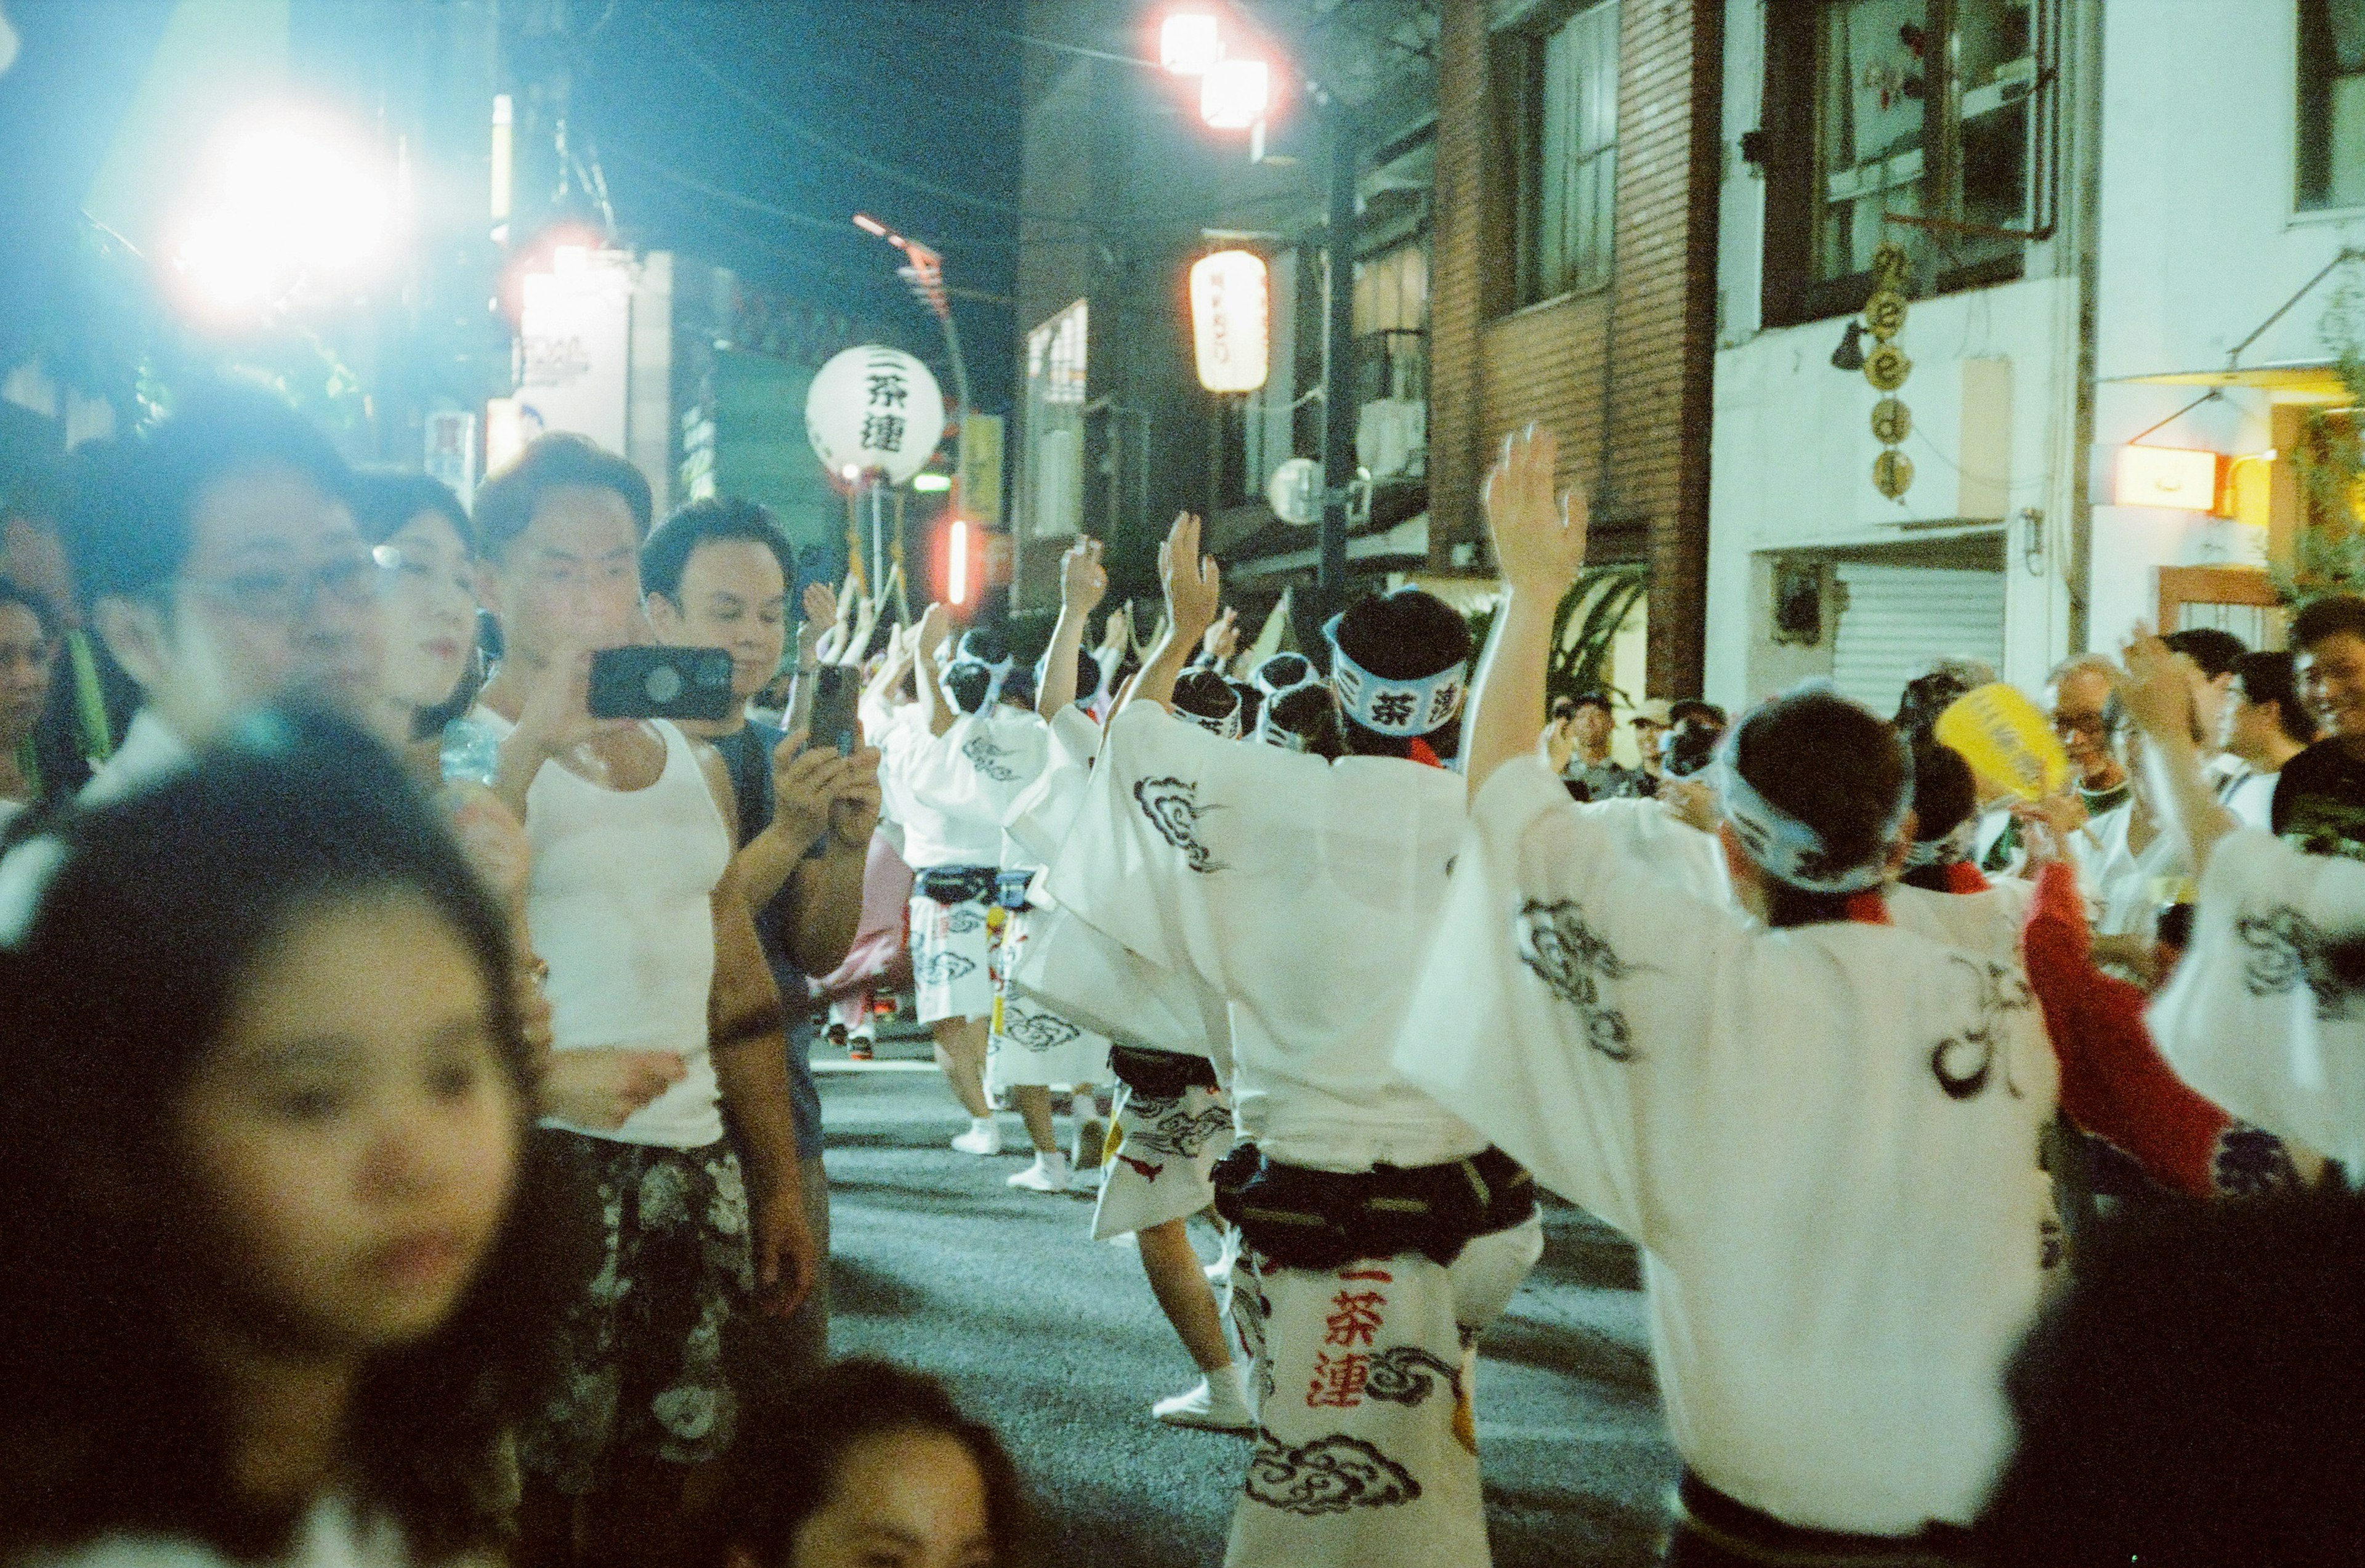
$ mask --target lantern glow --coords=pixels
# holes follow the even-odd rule
[[[1197,374],[1203,386],[1212,393],[1248,393],[1262,388],[1268,375],[1270,322],[1267,268],[1261,257],[1243,250],[1218,252],[1200,259],[1191,268],[1190,286]]]
[[[1254,59],[1227,59],[1208,65],[1202,77],[1201,110],[1203,121],[1214,129],[1246,130],[1265,118],[1271,96],[1270,67],[1265,61]]]
[[[1160,63],[1169,73],[1179,75],[1196,75],[1205,73],[1220,60],[1222,51],[1218,17],[1206,12],[1179,11],[1165,17],[1160,29]]]

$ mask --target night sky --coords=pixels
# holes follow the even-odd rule
[[[860,319],[906,325],[916,347],[934,339],[933,326],[893,273],[901,256],[848,221],[862,210],[943,252],[951,286],[1007,300],[1014,280],[1021,48],[1015,38],[1017,0],[622,0],[588,42],[575,100],[577,123],[594,137],[621,223],[637,243],[701,255],[755,280]],[[1014,326],[1008,305],[956,296],[955,309],[981,405],[1006,409]]]

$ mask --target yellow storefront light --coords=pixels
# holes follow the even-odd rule
[[[2113,502],[2121,506],[2163,508],[2211,513],[2218,513],[2226,492],[2225,478],[2227,461],[2224,454],[2203,450],[2131,445],[2121,449],[2114,477]]]

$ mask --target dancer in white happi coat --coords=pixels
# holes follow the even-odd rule
[[[2190,696],[2171,652],[2157,639],[2144,638],[2127,649],[2126,704],[2141,731],[2165,810],[2196,867],[2200,891],[2191,946],[2147,1015],[2154,1040],[2180,1077],[2235,1116],[2338,1158],[2351,1172],[2365,1169],[2365,866],[2339,857],[2311,855],[2239,823],[2219,801],[2188,722]]]
[[[1153,1416],[1171,1424],[1239,1431],[1253,1426],[1245,1383],[1213,1290],[1190,1241],[1185,1222],[1213,1203],[1212,1166],[1230,1144],[1230,1105],[1220,1086],[1230,1058],[1223,1030],[1221,1003],[1171,972],[1155,969],[1090,926],[1068,917],[1038,890],[1027,918],[1043,932],[1004,970],[1013,991],[1115,1042],[1108,1056],[1118,1080],[1112,1136],[1093,1227],[1096,1241],[1133,1235],[1153,1295],[1202,1373],[1194,1388],[1153,1405]],[[1093,664],[1079,654],[1084,620],[1104,590],[1097,541],[1082,539],[1064,562],[1062,610],[1048,654],[1039,700],[1052,725],[1051,759],[1039,781],[1022,795],[1005,826],[1012,854],[1043,865],[1056,857],[1080,806],[1102,733],[1078,700]]]
[[[2054,1106],[2056,1068],[2020,972],[1885,924],[1877,890],[1907,809],[1908,756],[1886,722],[1828,691],[1799,692],[1764,705],[1729,734],[1716,768],[1735,894],[1757,917],[1695,899],[1625,852],[1533,756],[1554,607],[1584,560],[1583,513],[1553,497],[1553,442],[1533,431],[1513,440],[1487,485],[1486,507],[1508,591],[1471,724],[1472,825],[1395,1057],[1409,1078],[1487,1132],[1548,1185],[1620,1228],[1643,1248],[1653,1350],[1669,1423],[1686,1465],[1670,1563],[1928,1564],[1953,1561],[2012,1442],[2001,1377],[2039,1302],[2048,1189],[2037,1167],[2038,1135]]]
[[[947,619],[942,605],[930,605],[912,649],[918,701],[895,712],[879,740],[885,812],[904,825],[904,858],[914,869],[911,947],[918,1015],[934,1035],[936,1061],[971,1122],[952,1146],[967,1154],[995,1155],[1003,1148],[982,1081],[993,1001],[992,909],[997,887],[1003,816],[1015,797],[1042,769],[1046,748],[1044,725],[1030,711],[1003,700],[1013,663],[996,640],[973,630],[963,637],[959,657],[940,672],[937,659],[947,635]]]
[[[1431,763],[1457,717],[1469,636],[1452,609],[1418,591],[1360,602],[1332,625],[1333,674],[1351,756],[1339,761],[1227,743],[1162,709],[1185,654],[1214,618],[1216,569],[1199,554],[1197,520],[1183,518],[1160,554],[1171,619],[1165,642],[1110,726],[1085,803],[1048,879],[1059,904],[1160,969],[1188,976],[1227,1000],[1239,1147],[1217,1169],[1219,1209],[1245,1233],[1233,1298],[1258,1384],[1258,1440],[1232,1526],[1227,1563],[1378,1567],[1489,1562],[1469,1399],[1475,1341],[1541,1251],[1528,1177],[1473,1128],[1395,1073],[1386,1057],[1464,819],[1459,778]]]

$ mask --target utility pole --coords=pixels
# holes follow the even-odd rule
[[[1316,101],[1324,110],[1330,136],[1330,171],[1327,246],[1328,287],[1324,384],[1324,486],[1317,584],[1317,612],[1324,621],[1345,608],[1347,586],[1347,537],[1350,498],[1358,466],[1355,447],[1357,410],[1353,383],[1353,286],[1358,210],[1359,140],[1351,112],[1335,96],[1317,87]]]

